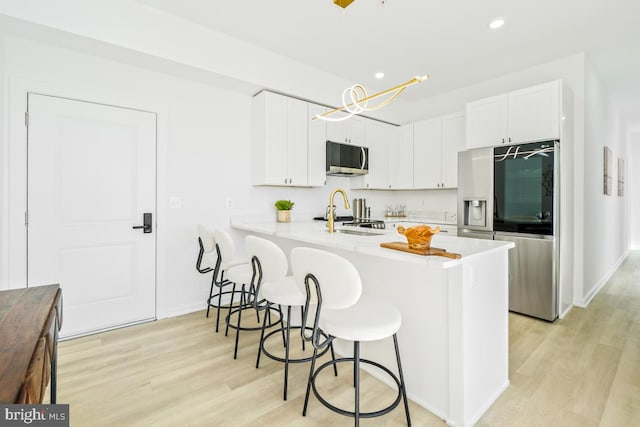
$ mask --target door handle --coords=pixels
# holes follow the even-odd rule
[[[134,229],[143,229],[143,233],[152,233],[152,213],[144,213],[143,216],[143,225],[135,226],[131,227]]]

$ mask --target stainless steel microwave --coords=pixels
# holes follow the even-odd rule
[[[369,155],[368,148],[360,146],[335,142],[326,140],[326,174],[336,176],[350,176],[363,175],[368,173],[368,163]]]

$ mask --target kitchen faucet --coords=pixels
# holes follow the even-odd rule
[[[334,198],[336,193],[341,193],[343,197],[344,201],[345,209],[349,209],[350,207],[345,191],[339,188],[332,191],[329,198],[329,206],[334,206]],[[334,217],[330,214],[328,217],[327,225],[329,233],[335,233]]]

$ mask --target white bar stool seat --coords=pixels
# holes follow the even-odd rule
[[[319,324],[321,329],[333,336],[350,341],[375,341],[384,339],[394,335],[401,327],[401,315],[397,308],[388,304],[372,299],[361,297],[356,304],[348,308],[335,310],[324,309]]]

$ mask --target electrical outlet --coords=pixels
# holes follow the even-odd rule
[[[233,208],[233,202],[231,198],[226,198],[226,207],[229,209]]]
[[[181,199],[180,197],[172,196],[169,199],[169,207],[172,209],[180,209],[181,207]]]

